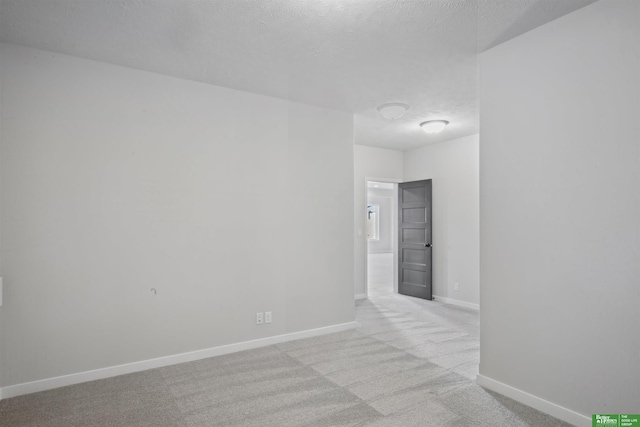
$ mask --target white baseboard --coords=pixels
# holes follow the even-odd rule
[[[232,344],[211,348],[152,359],[104,368],[72,374],[4,387],[0,388],[0,400],[13,397],[66,386],[156,368],[187,362],[208,358],[255,348],[263,347],[284,342],[334,333],[354,329],[357,325],[356,321],[326,327],[302,331]]]
[[[471,303],[464,301],[449,298],[433,295],[433,298],[435,301],[458,306],[476,310],[479,310],[479,304]]]
[[[483,387],[496,392],[547,414],[576,426],[592,427],[592,420],[591,418],[533,395],[500,382],[485,376],[478,374],[476,380],[477,384]]]
[[[367,294],[357,294],[354,296],[355,300],[365,299],[367,298]]]

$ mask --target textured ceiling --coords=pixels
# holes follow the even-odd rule
[[[402,150],[478,133],[477,80],[476,54],[596,0],[0,0],[0,41],[8,42],[251,92],[352,112],[355,116],[355,143]],[[405,116],[394,121],[383,119],[376,110],[377,105],[387,102],[401,102],[411,105]],[[426,135],[417,124],[428,119],[446,119],[451,123],[440,135]]]

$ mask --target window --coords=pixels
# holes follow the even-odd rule
[[[367,236],[367,240],[379,240],[379,205],[368,205],[367,210],[366,226]]]

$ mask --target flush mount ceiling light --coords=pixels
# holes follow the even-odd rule
[[[402,103],[386,103],[388,104],[383,104],[377,107],[377,109],[380,113],[383,118],[390,120],[394,120],[399,118],[403,116],[410,106]]]
[[[442,131],[449,123],[448,121],[444,120],[431,120],[420,123],[420,125],[425,132],[432,134],[438,133]]]

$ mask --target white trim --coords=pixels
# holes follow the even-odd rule
[[[476,383],[481,386],[496,392],[545,413],[576,426],[591,427],[592,423],[591,418],[528,393],[505,384],[485,376],[478,374],[476,378]]]
[[[357,325],[356,321],[346,323],[259,339],[226,345],[200,350],[125,364],[72,374],[4,387],[0,389],[0,399],[13,397],[56,388],[141,371],[218,356],[250,349],[262,347],[294,340],[312,337],[354,329]]]
[[[355,301],[356,300],[366,299],[367,298],[367,294],[356,294],[354,297]]]
[[[393,197],[391,205],[392,227],[392,244],[393,266],[393,291],[396,295],[398,292],[398,280],[399,276],[398,272],[399,268],[398,261],[399,257],[398,244],[398,240],[399,236],[398,231],[398,190],[399,186],[397,182],[393,187]]]
[[[460,300],[453,299],[439,296],[433,295],[433,300],[446,304],[454,305],[471,309],[475,310],[479,310],[480,309],[479,304],[472,303]]]

